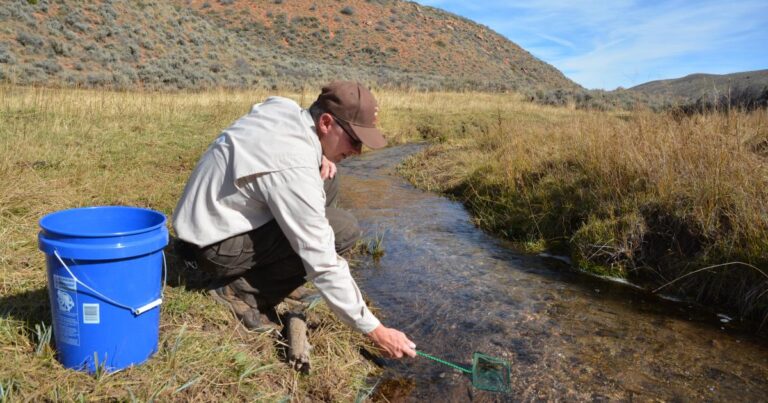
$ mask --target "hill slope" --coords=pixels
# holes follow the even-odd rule
[[[537,59],[521,48],[488,28],[441,10],[398,0],[259,0],[92,1],[84,5],[81,1],[13,0],[0,3],[0,79],[22,84],[69,85],[166,88],[242,87],[309,86],[337,77],[356,79],[378,85],[421,88],[517,90],[525,91],[581,88],[553,67]]]
[[[760,70],[722,75],[706,74],[693,74],[677,79],[659,80],[646,83],[630,88],[629,90],[643,93],[649,95],[655,95],[676,98],[680,98],[690,101],[695,101],[701,99],[715,99],[732,91],[742,92],[746,90],[757,91],[763,91],[768,85],[768,70]]]

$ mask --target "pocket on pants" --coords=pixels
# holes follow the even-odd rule
[[[218,276],[236,276],[240,275],[250,268],[252,264],[252,255],[245,251],[245,241],[246,235],[239,235],[206,247],[202,251],[201,268],[205,271]]]
[[[227,239],[219,243],[216,249],[217,254],[221,256],[227,256],[232,257],[239,256],[242,254],[244,247],[244,238],[247,237],[243,235],[239,235]]]

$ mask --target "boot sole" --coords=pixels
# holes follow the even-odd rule
[[[232,305],[225,298],[221,296],[214,290],[209,290],[208,293],[213,297],[214,301],[226,307],[237,320],[239,324],[243,326],[248,332],[262,333],[266,334],[267,333],[275,332],[279,331],[277,325],[272,326],[266,325],[254,328],[250,328],[246,326],[243,320],[239,318],[237,313]]]

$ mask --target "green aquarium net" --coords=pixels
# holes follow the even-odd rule
[[[472,384],[475,388],[488,391],[507,393],[511,392],[510,383],[510,364],[505,360],[493,357],[477,352],[473,353],[472,368],[468,369],[417,350],[418,355],[438,362],[468,374],[472,375]]]
[[[504,360],[488,356],[478,352],[473,353],[472,376],[472,383],[475,388],[491,391],[509,393],[510,391],[510,364]]]

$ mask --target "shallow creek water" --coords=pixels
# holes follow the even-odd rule
[[[576,273],[558,259],[523,254],[473,226],[462,204],[412,187],[394,171],[399,161],[420,149],[418,145],[408,145],[366,154],[342,163],[342,204],[358,217],[366,237],[383,236],[385,254],[376,262],[367,257],[357,262],[355,275],[362,290],[378,309],[380,318],[387,325],[404,331],[423,351],[465,366],[470,364],[474,350],[511,361],[511,394],[505,395],[472,389],[471,379],[458,371],[423,358],[386,361],[385,371],[378,384],[378,393],[390,401],[468,401],[566,400],[765,401],[768,391],[768,342],[738,329],[734,322],[722,323],[719,317],[683,303],[662,299],[628,285]]]

